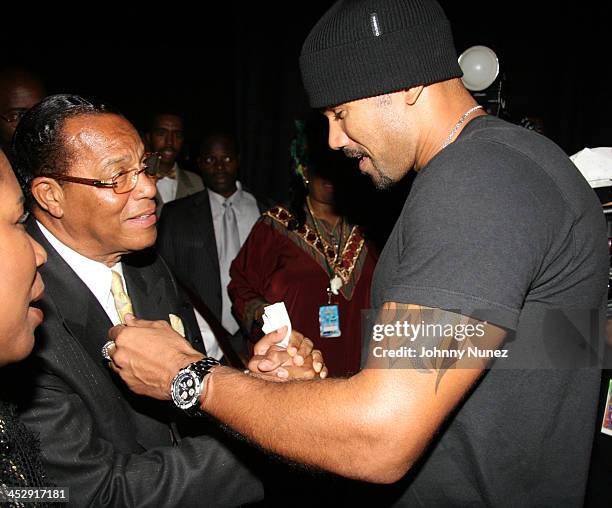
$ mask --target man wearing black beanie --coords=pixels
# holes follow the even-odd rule
[[[595,195],[565,154],[551,140],[485,114],[462,84],[448,21],[436,0],[338,1],[319,21],[304,43],[300,62],[304,82],[312,107],[322,108],[330,123],[329,146],[359,160],[360,171],[369,174],[379,188],[387,188],[413,169],[419,174],[379,261],[372,286],[372,307],[377,310],[364,370],[351,378],[272,384],[220,366],[209,375],[200,407],[257,443],[287,457],[355,479],[392,484],[377,505],[422,506],[582,506],[595,419],[600,371],[596,360],[603,324],[608,265],[605,222]],[[166,341],[151,340],[148,323],[140,322],[141,329],[126,327],[117,332],[114,361],[132,390],[159,398],[169,398],[168,380],[191,359],[172,354]],[[282,333],[270,333],[269,344],[277,343]]]

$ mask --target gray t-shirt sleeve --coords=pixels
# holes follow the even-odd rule
[[[538,186],[542,179],[529,177],[538,168],[522,155],[487,144],[465,142],[459,147],[451,147],[438,155],[418,176],[394,232],[395,273],[387,277],[381,300],[414,304],[450,310],[515,330],[520,309],[548,246],[550,209],[542,216],[540,203],[547,190]]]

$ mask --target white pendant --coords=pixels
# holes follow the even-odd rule
[[[331,292],[335,295],[338,295],[338,290],[343,286],[343,282],[341,278],[337,275],[335,275],[335,277],[330,280],[330,288]]]

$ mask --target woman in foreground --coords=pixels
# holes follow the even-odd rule
[[[7,487],[37,487],[48,486],[40,460],[37,440],[18,419],[11,404],[5,399],[2,388],[9,380],[6,376],[6,365],[21,361],[30,354],[34,344],[34,330],[43,320],[42,312],[30,304],[42,297],[44,286],[37,269],[46,261],[46,254],[42,247],[27,234],[24,224],[27,214],[24,210],[24,202],[22,193],[4,152],[0,151],[0,308],[0,380],[0,468],[0,504],[4,504],[9,499]]]

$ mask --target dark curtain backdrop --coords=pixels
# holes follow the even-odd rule
[[[324,11],[307,3],[295,2],[285,2],[275,7],[273,18],[267,10],[250,7],[237,20],[236,71],[236,123],[242,147],[242,167],[243,177],[255,192],[281,201],[286,197],[290,173],[289,145],[294,133],[293,119],[305,117],[308,108],[299,73],[298,58],[302,41],[308,33],[309,28]]]
[[[293,135],[293,119],[305,114],[308,109],[298,70],[298,56],[304,37],[331,2],[325,1],[267,3],[227,0],[222,3],[205,3],[197,7],[171,6],[158,13],[140,13],[138,17],[89,17],[86,22],[56,23],[52,17],[41,22],[28,17],[17,23],[6,22],[0,37],[3,48],[0,65],[14,63],[25,65],[40,73],[51,93],[69,92],[100,97],[119,107],[142,131],[152,110],[162,106],[182,110],[187,121],[189,147],[184,154],[185,164],[193,168],[193,148],[204,131],[214,128],[234,129],[242,147],[241,180],[257,194],[281,201],[286,198],[289,173],[289,142]],[[528,113],[543,117],[548,135],[570,154],[586,146],[612,146],[609,68],[612,54],[608,24],[610,18],[604,3],[592,1],[546,2],[520,0],[512,2],[440,0],[452,23],[458,53],[475,44],[487,45],[497,53],[505,76],[509,117],[517,119]],[[368,181],[355,172],[342,187],[381,230],[391,228],[386,218],[397,213],[410,182],[389,194],[374,193]]]
[[[612,111],[609,95],[610,85],[608,68],[612,59],[612,46],[608,29],[609,9],[600,3],[592,1],[550,3],[521,0],[512,2],[440,0],[451,21],[458,53],[476,44],[485,45],[496,51],[505,80],[506,116],[517,123],[524,116],[540,116],[544,121],[546,135],[557,142],[569,155],[587,146],[612,146],[612,128],[609,121]],[[237,72],[236,86],[237,122],[244,148],[243,168],[245,178],[254,189],[278,199],[285,197],[288,159],[287,147],[293,132],[292,119],[305,111],[305,97],[299,76],[298,57],[302,41],[309,29],[332,2],[288,2],[275,8],[273,15],[266,10],[253,10],[238,17],[239,31],[236,50]],[[366,193],[367,197],[380,206],[386,207],[394,200]]]
[[[477,0],[470,2],[459,2],[452,0],[440,0],[454,26],[454,37],[459,54],[470,46],[479,44],[487,46],[496,51],[505,80],[509,119],[517,120],[526,115],[540,116],[544,119],[546,135],[558,143],[569,155],[587,146],[612,146],[612,132],[608,120],[612,111],[608,101],[601,100],[609,94],[608,68],[612,46],[609,34],[609,2],[577,1],[551,3],[538,1],[498,2]]]

